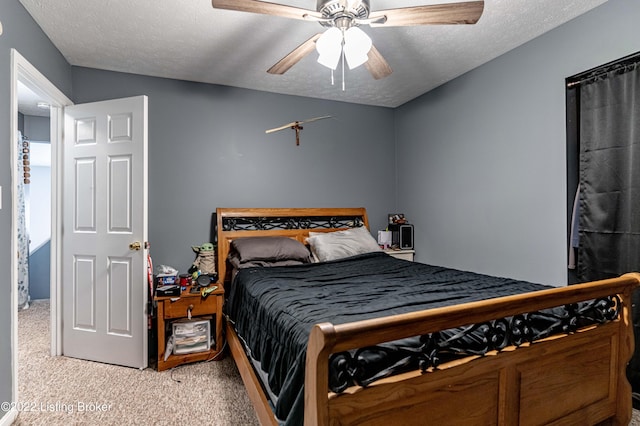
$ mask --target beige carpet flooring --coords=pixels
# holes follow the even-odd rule
[[[188,426],[199,425],[230,426],[259,424],[234,363],[230,357],[217,361],[198,363],[182,366],[162,373],[151,369],[140,370],[63,357],[50,357],[49,352],[49,301],[34,301],[29,309],[19,312],[19,398],[24,407],[14,426],[39,425],[182,425]],[[640,426],[640,411],[634,410],[631,426]]]
[[[49,353],[50,336],[49,325],[49,301],[35,301],[29,309],[19,312],[19,398],[24,408],[14,425],[212,425],[259,425],[233,360],[229,356],[220,361],[205,362],[181,366],[169,371],[160,372],[150,369],[141,370],[63,357],[51,357]]]

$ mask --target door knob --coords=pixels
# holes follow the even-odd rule
[[[129,249],[137,251],[141,249],[141,243],[136,241],[137,242],[130,243],[129,245]]]

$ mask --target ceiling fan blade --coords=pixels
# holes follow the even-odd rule
[[[301,44],[270,68],[267,72],[271,74],[283,74],[300,61],[304,57],[312,52],[315,48],[315,41],[323,34],[319,32]]]
[[[333,117],[329,115],[325,116],[324,116],[312,118],[301,121],[295,121],[276,128],[270,129],[265,131],[266,134],[271,133],[285,129],[290,128],[297,126],[304,123],[308,123],[324,119],[331,118]],[[301,126],[300,129],[302,129]]]
[[[212,0],[212,4],[213,8],[239,11],[278,16],[294,19],[306,20],[305,15],[320,18],[323,16],[316,11],[273,3],[255,0]]]
[[[326,116],[324,116],[307,119],[303,121],[299,122],[299,124],[306,123],[308,123],[324,119],[331,118],[333,117],[329,115]]]
[[[392,69],[384,58],[376,48],[373,45],[368,53],[368,60],[365,64],[365,66],[372,75],[374,79],[378,80],[388,76],[392,73]]]
[[[265,131],[267,134],[290,128],[299,124],[301,123],[299,122],[292,122],[287,124],[276,128],[270,129]]]
[[[467,2],[432,5],[426,5],[377,11],[370,13],[369,20],[374,21],[369,24],[373,27],[380,27],[424,25],[453,24],[475,24],[482,15],[484,7],[484,1],[473,1]],[[386,15],[386,20],[377,21],[375,20]]]

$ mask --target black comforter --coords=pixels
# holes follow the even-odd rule
[[[302,424],[304,393],[304,369],[308,336],[313,325],[321,322],[342,323],[451,305],[544,289],[549,287],[526,282],[483,275],[396,259],[383,253],[371,253],[336,261],[304,265],[269,268],[249,268],[241,270],[227,290],[228,297],[225,312],[239,334],[245,342],[252,357],[260,362],[269,379],[268,387],[278,396],[274,409],[277,418],[290,425]],[[407,364],[403,350],[395,350],[408,345],[406,341],[389,343],[383,352],[392,354],[391,364],[401,368]],[[373,352],[371,363],[377,363],[377,354]]]

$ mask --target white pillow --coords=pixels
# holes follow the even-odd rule
[[[376,241],[365,227],[359,227],[340,231],[325,233],[310,232],[307,241],[311,248],[312,252],[319,262],[323,262],[381,250]]]

